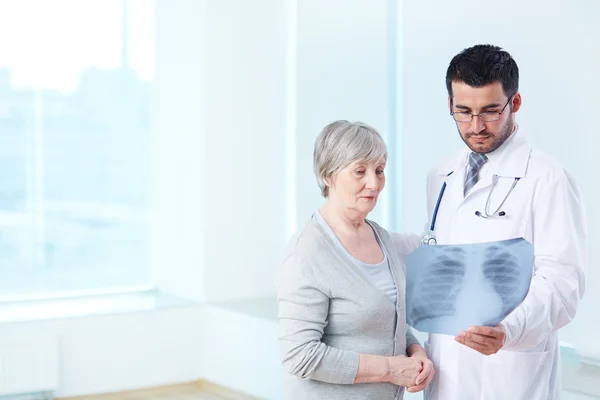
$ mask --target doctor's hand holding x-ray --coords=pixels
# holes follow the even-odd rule
[[[456,341],[465,345],[485,355],[489,355],[497,353],[503,347],[506,334],[503,326],[500,324],[494,327],[478,326],[471,327],[466,331],[464,331],[455,337]]]
[[[430,333],[425,347],[437,373],[425,392],[425,400],[451,400],[560,399],[559,343],[557,331],[573,320],[585,287],[584,271],[587,236],[586,220],[579,187],[570,173],[551,157],[532,147],[514,119],[522,104],[517,64],[510,54],[496,46],[478,45],[462,51],[451,60],[446,75],[449,110],[466,147],[440,163],[429,173],[427,185],[427,205],[430,229],[418,251],[435,251],[436,245],[464,246],[523,238],[533,246],[533,262],[515,263],[510,274],[501,267],[492,270],[496,283],[510,278],[512,273],[528,273],[531,278],[526,296],[498,325],[465,327],[458,335]],[[460,271],[459,262],[449,258],[435,284],[421,284],[422,292],[433,293],[443,290],[456,296],[457,289],[475,268]],[[453,300],[447,296],[427,296],[421,296],[425,305],[417,310],[426,317],[452,318],[452,306],[440,307],[439,299]],[[510,290],[512,286],[508,283],[497,291]],[[418,266],[407,263],[407,271]]]

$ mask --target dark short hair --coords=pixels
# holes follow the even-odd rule
[[[518,91],[519,79],[519,71],[516,63],[509,53],[497,46],[486,44],[480,44],[463,50],[452,59],[448,67],[446,75],[446,86],[451,99],[453,98],[452,87],[452,82],[461,82],[473,87],[479,88],[495,82],[501,82],[506,97],[511,97]]]

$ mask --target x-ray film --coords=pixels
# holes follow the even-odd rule
[[[406,275],[406,304],[408,324],[422,332],[455,335],[471,326],[496,326],[526,298],[533,272],[534,247],[523,238],[495,242],[460,245],[423,245],[407,256]]]

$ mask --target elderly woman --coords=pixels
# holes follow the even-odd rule
[[[380,192],[384,189],[387,153],[385,144],[378,132],[366,124],[338,120],[325,127],[316,140],[314,152],[314,169],[325,203],[291,241],[290,248],[276,279],[277,285],[282,363],[286,370],[285,398],[291,400],[402,399],[405,386],[410,393],[423,390],[434,375],[433,366],[406,323],[404,302],[405,288],[404,256],[419,245],[420,237],[399,235],[392,237],[377,224],[366,219],[375,206]]]

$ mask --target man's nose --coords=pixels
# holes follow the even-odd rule
[[[475,133],[479,133],[485,129],[485,124],[481,119],[479,116],[473,116],[472,119],[470,126],[470,130]]]

